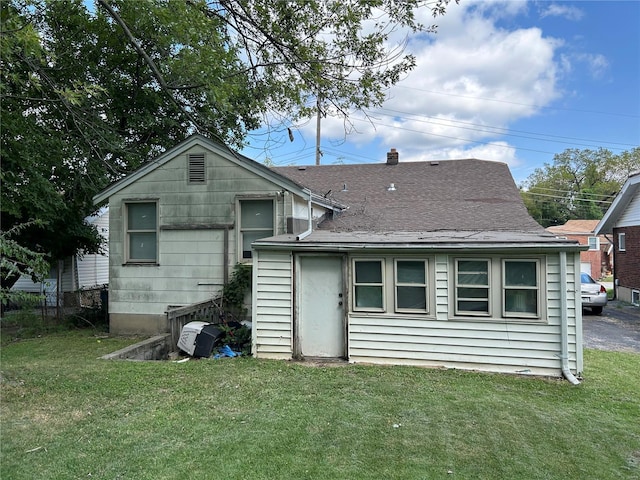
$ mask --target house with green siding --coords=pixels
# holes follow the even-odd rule
[[[197,134],[97,195],[94,202],[110,206],[110,328],[117,333],[154,333],[168,330],[166,313],[169,307],[199,302],[217,295],[236,262],[253,264],[251,307],[254,357],[276,359],[342,359],[349,362],[417,365],[539,375],[564,376],[575,383],[583,368],[580,277],[580,244],[548,233],[529,216],[506,164],[474,159],[403,163],[394,149],[380,163],[269,168]]]

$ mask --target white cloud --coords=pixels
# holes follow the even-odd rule
[[[576,59],[586,65],[590,74],[592,78],[597,79],[603,79],[608,74],[610,65],[606,57],[600,54],[581,54],[576,56]]]
[[[527,15],[530,1],[485,1],[450,4],[444,17],[432,18],[428,9],[422,10],[420,21],[425,24],[438,23],[439,29],[436,35],[416,35],[410,39],[409,49],[417,57],[417,67],[400,84],[392,88],[383,107],[370,113],[367,120],[360,113],[351,118],[355,130],[346,137],[346,152],[351,147],[364,155],[351,161],[363,161],[365,156],[372,161],[384,161],[384,153],[390,148],[397,148],[405,161],[475,157],[505,162],[524,178],[530,170],[523,158],[519,158],[505,133],[517,122],[537,115],[541,110],[567,94],[559,83],[567,75],[574,75],[579,64],[590,66],[593,76],[602,75],[610,66],[602,55],[583,54],[579,56],[566,51],[568,40],[546,36],[537,25],[518,27],[524,21],[532,21]],[[328,147],[345,140],[345,124],[341,119],[329,117],[322,119],[322,143]],[[306,147],[315,144],[316,123],[314,118],[299,129]],[[547,7],[545,15],[559,15],[562,9],[553,4]],[[582,12],[566,9],[565,14],[577,19]],[[391,44],[401,39],[390,39]]]
[[[432,158],[454,158],[477,156],[504,161],[512,165],[518,164],[514,151],[504,140],[494,142],[500,135],[501,129],[522,118],[534,115],[538,109],[558,98],[557,80],[558,70],[554,57],[560,43],[552,38],[545,38],[539,28],[527,28],[508,30],[497,26],[497,17],[488,15],[496,11],[500,17],[522,13],[524,2],[481,2],[464,5],[451,5],[435,36],[422,36],[411,39],[410,47],[417,58],[417,67],[404,81],[392,89],[382,111],[372,114],[378,119],[379,129],[371,134],[385,146],[401,148],[410,153],[409,158],[419,159],[426,155]],[[485,142],[490,145],[480,146],[473,142]],[[350,137],[349,141],[360,142],[357,138]],[[395,121],[388,117],[396,114]],[[429,154],[420,153],[429,149]]]
[[[574,21],[578,21],[582,19],[584,15],[583,11],[573,6],[562,5],[553,3],[549,5],[544,5],[544,8],[540,12],[540,18],[551,17],[562,17],[568,20]]]

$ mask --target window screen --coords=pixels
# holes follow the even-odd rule
[[[503,264],[504,275],[504,308],[505,314],[520,314],[524,313],[538,316],[538,262],[534,260],[529,261],[525,260],[505,260]]]
[[[395,266],[396,270],[395,288],[396,290],[396,310],[401,311],[427,311],[427,305],[426,261],[420,260],[396,260]]]
[[[128,261],[153,262],[157,261],[157,206],[155,202],[137,202],[127,204],[127,229]]]
[[[384,307],[384,302],[383,297],[384,293],[383,272],[382,260],[356,260],[354,263],[354,305],[356,309],[381,311]]]
[[[250,259],[252,255],[251,243],[259,239],[269,237],[274,235],[274,217],[273,200],[240,200],[240,246],[242,254],[242,259]]]
[[[457,260],[456,265],[456,308],[457,312],[465,312],[473,314],[489,314],[489,260]]]

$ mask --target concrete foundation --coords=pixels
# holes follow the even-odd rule
[[[169,332],[169,327],[166,314],[159,315],[149,314],[123,314],[111,313],[109,316],[109,332],[116,335],[154,335]]]
[[[140,361],[149,360],[166,360],[171,350],[171,334],[166,334],[158,335],[147,339],[112,353],[102,356],[101,359],[110,360],[136,360]]]

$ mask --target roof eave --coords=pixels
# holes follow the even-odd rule
[[[415,250],[447,250],[451,251],[472,250],[522,250],[579,252],[588,250],[589,246],[572,243],[556,242],[517,242],[489,243],[481,242],[477,243],[455,242],[397,242],[383,243],[361,242],[327,242],[305,241],[284,241],[272,242],[259,240],[253,243],[253,247],[258,250],[264,249],[285,250],[330,250],[334,251],[398,249]]]
[[[630,202],[631,201],[636,190],[640,184],[640,173],[637,173],[629,177],[603,217],[594,230],[595,235],[609,234],[613,232],[613,228],[619,216]]]

